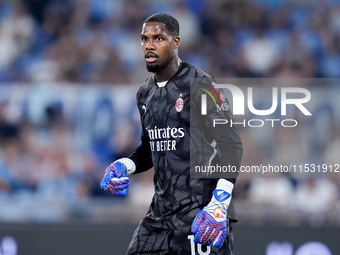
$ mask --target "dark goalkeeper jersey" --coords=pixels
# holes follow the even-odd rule
[[[136,173],[142,172],[154,167],[155,173],[154,179],[155,193],[145,220],[155,227],[171,229],[190,227],[195,217],[200,210],[209,203],[212,197],[212,193],[216,186],[218,179],[210,178],[190,178],[190,139],[194,138],[189,136],[194,132],[196,137],[193,141],[199,141],[197,153],[206,154],[203,158],[210,159],[217,147],[219,153],[215,158],[215,163],[221,161],[221,164],[232,164],[239,167],[242,155],[242,145],[237,130],[226,125],[213,129],[208,118],[211,118],[211,113],[201,118],[198,108],[196,122],[202,119],[202,123],[195,123],[195,126],[203,127],[201,131],[190,130],[190,99],[199,103],[201,90],[197,90],[197,95],[190,94],[190,83],[192,78],[203,78],[210,83],[215,81],[209,75],[187,62],[183,62],[179,70],[172,76],[164,87],[158,87],[153,75],[142,84],[137,94],[137,105],[139,110],[142,126],[141,145],[129,157],[136,165]],[[232,203],[227,213],[229,218],[236,219]],[[230,111],[220,112],[224,118],[231,118]],[[216,148],[211,145],[214,139],[217,143]],[[234,183],[236,179],[228,179]]]

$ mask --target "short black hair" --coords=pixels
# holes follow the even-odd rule
[[[165,26],[166,30],[173,34],[175,36],[179,36],[179,22],[172,16],[168,14],[164,13],[158,13],[154,14],[145,19],[144,23],[155,22],[157,22],[165,24]]]

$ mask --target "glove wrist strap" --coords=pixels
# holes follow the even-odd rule
[[[127,176],[131,175],[132,174],[136,171],[136,167],[135,163],[129,158],[125,157],[120,159],[119,159],[114,162],[115,164],[115,162],[119,162],[125,165],[127,169]]]
[[[234,184],[229,181],[225,179],[219,179],[218,183],[217,184],[216,189],[221,189],[229,193],[230,194],[231,194],[234,187]]]
[[[212,201],[218,201],[227,207],[229,206],[231,200],[231,196],[234,185],[234,184],[224,179],[220,179],[217,184],[215,191],[214,189]]]

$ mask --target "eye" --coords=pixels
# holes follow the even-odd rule
[[[162,37],[158,37],[157,36],[156,41],[163,41],[163,38]]]
[[[142,37],[141,40],[142,42],[146,42],[147,40],[147,38],[146,37]]]

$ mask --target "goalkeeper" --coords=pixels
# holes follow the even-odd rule
[[[133,236],[126,254],[182,255],[203,254],[233,254],[233,223],[237,221],[235,215],[232,200],[232,191],[236,181],[236,176],[225,178],[190,178],[190,171],[192,164],[191,155],[198,156],[199,162],[206,165],[212,162],[222,165],[231,165],[239,169],[242,156],[242,144],[237,129],[226,125],[213,128],[211,118],[232,119],[230,111],[227,106],[218,112],[208,99],[207,114],[201,116],[200,101],[204,90],[197,89],[191,94],[190,83],[193,78],[205,80],[203,87],[215,82],[211,76],[194,66],[181,60],[178,55],[178,48],[180,44],[179,25],[176,19],[167,14],[159,13],[147,18],[143,24],[141,36],[141,45],[148,71],[154,73],[142,85],[137,93],[137,104],[140,115],[142,128],[141,145],[128,157],[117,160],[106,169],[101,185],[102,189],[109,189],[115,195],[125,195],[129,184],[129,175],[146,171],[153,167],[155,171],[154,181],[155,191],[149,210],[138,226]],[[214,91],[219,99],[227,103],[223,91]],[[190,115],[199,123],[191,123]]]

